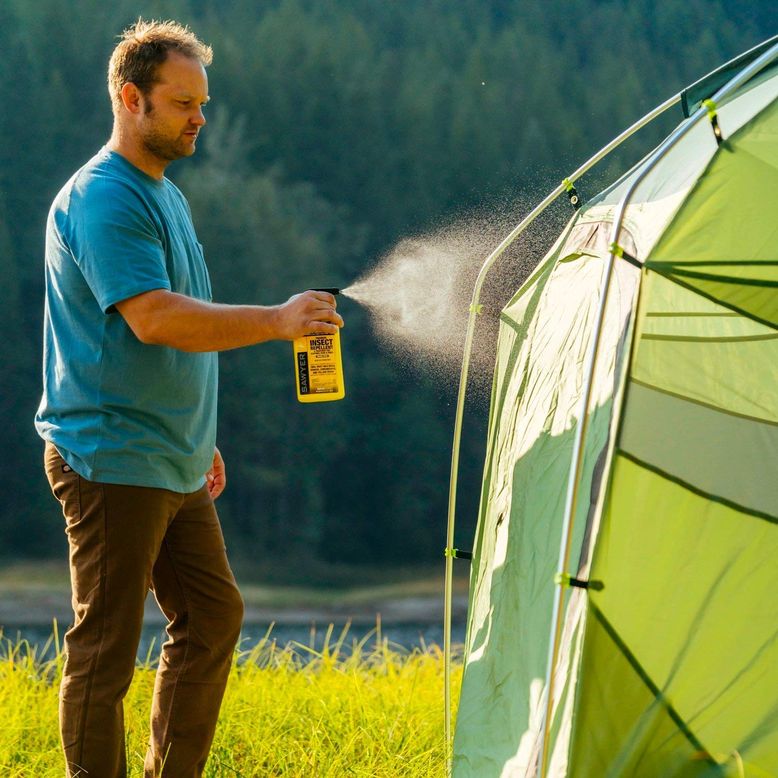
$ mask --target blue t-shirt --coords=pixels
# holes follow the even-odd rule
[[[83,477],[93,481],[165,488],[182,494],[199,489],[212,462],[216,439],[217,353],[190,353],[139,341],[115,307],[115,303],[150,290],[165,289],[209,302],[212,298],[209,277],[184,195],[168,179],[157,180],[142,172],[118,154],[104,148],[70,179],[54,200],[48,219],[46,239],[46,292],[44,337],[43,396],[34,422],[39,435],[54,444],[68,464]]]

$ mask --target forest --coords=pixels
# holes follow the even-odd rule
[[[363,0],[70,0],[0,0],[0,356],[0,412],[7,490],[0,507],[0,555],[3,559],[63,556],[66,545],[60,512],[41,470],[43,445],[31,424],[41,392],[44,227],[49,205],[62,184],[106,142],[112,126],[105,71],[117,35],[137,18],[173,18],[188,25],[214,49],[206,127],[196,154],[168,171],[189,199],[218,302],[273,304],[311,286],[346,286],[375,267],[399,240],[440,230],[476,213],[512,223],[596,150],[651,108],[720,64],[776,32],[775,3],[768,0],[430,0],[426,2]],[[272,343],[221,354],[219,444],[227,464],[229,487],[217,502],[230,554],[266,576],[291,580],[316,578],[332,567],[361,565],[381,570],[442,562],[457,369],[433,373],[422,358],[402,359],[384,344],[367,311],[346,298],[341,303],[347,398],[341,402],[300,405],[295,398],[291,343]],[[488,401],[481,389],[468,407],[460,483],[458,546],[469,549],[476,520]],[[645,153],[681,118],[680,109],[628,146],[580,187],[584,198]],[[473,239],[473,268],[494,248],[494,228]],[[452,338],[456,338],[466,302],[462,311],[452,312]]]

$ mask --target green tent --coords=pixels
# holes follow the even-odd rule
[[[479,521],[474,544],[463,680],[453,745],[454,778],[504,778],[516,776],[777,776],[778,764],[778,39],[773,39],[709,75],[658,109],[680,103],[687,116],[668,139],[614,184],[579,208],[557,242],[501,313]],[[450,575],[460,416],[457,417],[448,550]],[[580,170],[538,207],[572,188]],[[506,246],[530,223],[528,219],[504,242]],[[466,384],[470,329],[462,378]],[[471,323],[479,310],[476,291]]]

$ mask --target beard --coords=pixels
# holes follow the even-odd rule
[[[146,151],[160,159],[170,162],[192,154],[196,146],[182,134],[172,137],[169,132],[165,132],[158,124],[153,109],[153,104],[148,100],[144,106],[144,120],[141,130],[141,141]]]
[[[181,158],[192,154],[194,150],[194,144],[180,136],[172,138],[152,126],[142,133],[141,139],[145,149],[158,158],[171,162]]]

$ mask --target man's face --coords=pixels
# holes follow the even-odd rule
[[[169,52],[167,60],[157,69],[157,80],[148,96],[142,96],[142,111],[139,121],[140,138],[145,150],[160,159],[168,162],[194,154],[198,132],[206,122],[201,108],[208,102],[208,82],[206,72],[200,62],[175,52]]]

